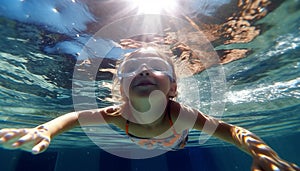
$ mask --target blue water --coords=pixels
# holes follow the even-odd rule
[[[95,32],[112,22],[127,16],[135,14],[136,10],[130,8],[127,1],[106,0],[100,1],[33,1],[1,0],[0,6],[0,128],[13,127],[33,127],[63,114],[74,110],[72,95],[72,77],[75,64],[83,47]],[[256,36],[239,38],[226,37],[226,34],[217,34],[216,38],[212,40],[212,44],[220,56],[227,50],[249,50],[243,58],[223,65],[226,81],[226,91],[223,98],[225,106],[221,119],[227,122],[241,126],[246,128],[263,138],[283,158],[300,165],[298,142],[300,135],[300,49],[300,2],[296,0],[277,1],[273,0],[270,5],[257,9],[268,14],[263,17],[257,18],[250,22],[251,26],[238,27],[238,29],[253,28],[260,31]],[[192,130],[189,136],[189,142],[186,149],[143,160],[132,160],[120,158],[100,149],[86,135],[80,128],[76,128],[55,138],[47,152],[34,157],[27,152],[0,150],[0,170],[132,170],[250,170],[251,158],[234,147],[212,137],[205,144],[199,144],[200,132]],[[201,21],[196,23],[200,26],[203,21],[208,26],[218,28],[219,33],[225,33],[228,28],[223,25],[232,16],[238,15],[244,11],[237,6],[237,1],[216,0],[214,1],[198,0],[196,1],[182,1],[183,13],[192,19]],[[209,93],[211,85],[207,72],[203,71],[193,77],[197,79],[197,86],[188,88],[198,90],[202,96],[196,102],[188,98],[180,100],[196,107],[206,113],[210,112],[211,99]],[[130,50],[123,50],[111,40],[104,39],[98,46],[97,52],[109,59],[115,60],[122,54]],[[98,97],[96,101],[99,107],[105,107],[112,103],[102,100],[109,95],[109,89],[99,86],[96,93]],[[121,143],[126,144],[127,142],[118,142],[103,131],[103,137],[107,138],[106,145],[111,148],[119,147]],[[97,85],[112,82],[108,79],[97,79]],[[186,92],[180,92],[187,97],[194,95]],[[179,13],[171,13],[177,17]]]

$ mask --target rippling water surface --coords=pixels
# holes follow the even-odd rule
[[[248,41],[243,42],[239,41],[234,42],[235,37],[226,38],[226,34],[221,34],[219,38],[223,43],[214,39],[212,43],[217,51],[234,50],[248,50],[244,58],[228,63],[223,65],[227,83],[226,92],[224,96],[225,110],[222,119],[227,122],[245,127],[262,137],[275,137],[299,133],[300,129],[300,49],[300,2],[296,0],[287,0],[280,3],[271,0],[272,5],[261,10],[270,9],[267,14],[251,24],[260,29],[259,35]],[[76,62],[76,48],[80,47],[81,42],[77,39],[72,38],[71,31],[67,33],[54,31],[44,26],[48,23],[22,22],[18,19],[0,14],[0,48],[0,127],[32,127],[42,123],[67,112],[73,111],[72,90],[72,77],[74,66]],[[197,101],[189,101],[189,99],[181,99],[205,112],[209,112],[210,100],[210,83],[207,73],[203,71],[196,75],[199,92],[203,96]],[[61,148],[68,145],[70,140],[74,145],[82,146],[94,145],[80,129],[76,128],[56,138],[51,147]],[[97,94],[99,98],[97,102],[99,107],[109,106],[109,102],[101,100],[109,94],[109,89],[100,86]],[[198,146],[199,132],[191,130],[189,146]],[[228,21],[230,17],[224,15],[224,19],[213,18],[217,23],[208,22],[207,26],[216,27],[220,23]],[[87,40],[93,32],[89,31],[78,31],[82,40]],[[211,138],[204,146],[214,146],[224,143]],[[184,90],[190,88],[183,85],[181,94],[185,97],[190,96]],[[112,146],[119,145],[117,141],[108,139],[107,143]],[[203,15],[212,11],[207,5],[207,9],[201,7]],[[110,80],[98,80],[96,84],[100,85]],[[90,21],[97,22],[93,15],[88,16]],[[236,7],[234,15],[238,14],[240,9]],[[104,130],[103,137],[109,137]]]

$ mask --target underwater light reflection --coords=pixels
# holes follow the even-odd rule
[[[136,8],[138,8],[138,13],[141,14],[160,14],[164,11],[168,12],[175,11],[176,8],[178,4],[178,1],[176,0],[139,0],[129,0],[127,1],[132,2],[132,5]]]

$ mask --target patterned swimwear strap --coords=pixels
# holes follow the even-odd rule
[[[125,129],[127,135],[129,135],[129,120],[127,118],[126,122]]]

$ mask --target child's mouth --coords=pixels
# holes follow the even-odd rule
[[[151,86],[155,86],[152,84],[141,84],[136,87],[142,87]]]
[[[136,85],[135,83],[135,87],[144,86],[151,86],[156,85],[156,84],[148,80],[142,80],[144,81],[139,81]]]
[[[136,85],[136,87],[141,86],[151,86],[156,85],[149,82],[143,82],[145,83],[140,83]]]

